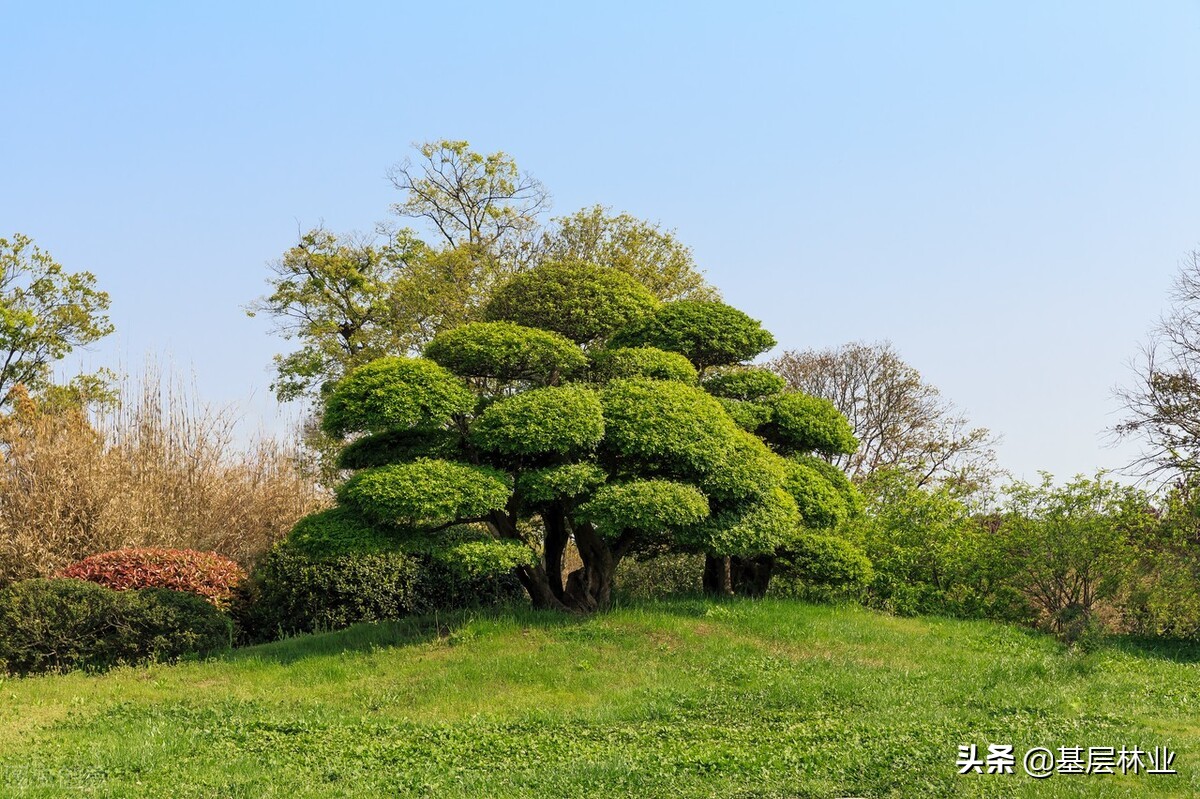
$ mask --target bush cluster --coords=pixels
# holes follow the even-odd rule
[[[207,656],[230,648],[232,637],[231,620],[209,602],[192,594],[164,589],[116,591],[88,581],[69,579],[32,579],[15,583],[0,592],[0,671],[20,675],[76,670],[99,672],[118,665],[177,660],[187,656]]]
[[[135,589],[160,588],[196,594],[219,607],[227,606],[235,587],[246,577],[245,573],[237,563],[212,552],[159,548],[128,548],[90,556],[64,569],[61,577],[88,581],[121,591]]]
[[[356,623],[396,619],[411,614],[417,606],[418,561],[407,554],[396,552],[357,553],[327,557],[312,557],[282,542],[267,553],[238,590],[232,610],[240,641],[244,643],[263,642],[290,635],[337,629]]]

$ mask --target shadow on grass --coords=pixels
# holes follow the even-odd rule
[[[1200,642],[1177,639],[1161,639],[1126,636],[1112,637],[1106,646],[1110,649],[1143,658],[1163,660],[1184,664],[1200,663]]]
[[[425,645],[441,641],[451,646],[456,643],[463,628],[476,623],[500,623],[531,628],[547,628],[585,625],[592,617],[567,614],[555,611],[535,610],[525,604],[471,609],[466,609],[371,623],[360,623],[341,630],[296,635],[268,643],[236,648],[221,658],[228,661],[252,660],[288,664],[309,658],[327,656],[350,652],[369,652],[381,649]]]

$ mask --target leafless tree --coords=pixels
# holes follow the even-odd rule
[[[968,489],[980,485],[997,472],[993,448],[999,439],[984,428],[971,427],[965,415],[943,396],[936,387],[924,381],[918,371],[903,360],[889,342],[866,343],[854,342],[836,348],[821,350],[789,351],[769,364],[794,389],[830,400],[850,421],[860,445],[855,454],[839,456],[834,462],[856,481],[881,468],[899,468],[913,473],[921,485],[934,481],[953,481]]]
[[[1138,440],[1142,446],[1141,452],[1130,468],[1147,478],[1191,477],[1200,469],[1200,251],[1193,251],[1184,259],[1170,294],[1171,308],[1159,321],[1134,368],[1136,378],[1132,387],[1118,387],[1114,392],[1125,408],[1125,419],[1112,429],[1117,440]]]

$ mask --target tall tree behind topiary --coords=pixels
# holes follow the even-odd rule
[[[701,301],[659,303],[643,285],[617,270],[571,261],[545,263],[517,276],[494,293],[481,320],[441,333],[430,342],[421,358],[388,357],[355,369],[335,386],[325,403],[324,430],[346,442],[341,465],[359,470],[337,491],[344,524],[346,513],[399,547],[416,547],[469,561],[473,571],[514,569],[536,607],[594,611],[610,603],[614,575],[622,559],[638,550],[667,548],[706,553],[724,564],[724,590],[735,590],[730,563],[773,557],[800,533],[813,505],[839,494],[821,470],[783,456],[854,445],[846,421],[811,398],[783,393],[757,373],[729,397],[718,397],[715,387],[740,380],[714,371],[741,365],[775,343],[756,321],[722,303]],[[738,421],[733,403],[744,403],[770,435],[761,438]],[[573,539],[583,566],[562,579],[563,552]],[[708,376],[710,392],[699,384],[700,373]]]

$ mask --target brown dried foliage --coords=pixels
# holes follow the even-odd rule
[[[18,387],[9,412],[0,418],[0,586],[24,578],[50,575],[89,555],[129,547],[167,547],[214,551],[247,567],[300,518],[326,501],[304,465],[298,448],[264,436],[245,447],[237,446],[236,415],[193,403],[175,384],[165,389],[157,372],[151,371],[136,391],[126,386],[117,409],[90,419],[80,408],[43,408]]]

